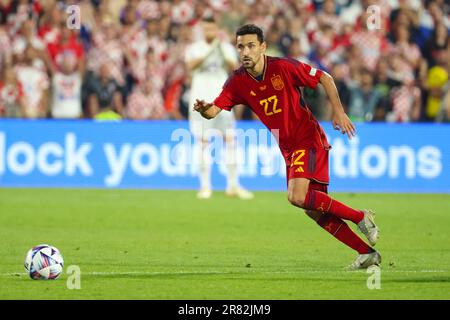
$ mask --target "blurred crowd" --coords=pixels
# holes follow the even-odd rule
[[[221,41],[235,42],[234,32],[241,24],[254,23],[263,28],[269,48],[267,55],[292,57],[327,71],[334,76],[344,107],[354,121],[386,121],[391,122],[450,121],[450,50],[449,41],[450,19],[450,4],[448,0],[165,0],[0,0],[0,117],[40,118],[153,119],[183,119],[187,116],[190,80],[184,61],[185,50],[191,43],[202,39],[201,19],[206,15],[213,15],[221,28]],[[304,89],[304,94],[314,114],[321,120],[328,120],[330,116],[324,91]],[[243,119],[252,119],[254,114],[247,108],[241,108],[237,117]]]

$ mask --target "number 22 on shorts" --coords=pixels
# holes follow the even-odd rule
[[[304,172],[304,157],[306,153],[306,150],[302,149],[301,150],[297,150],[293,152],[292,156],[291,167],[295,166],[299,166],[298,167],[295,171],[296,172]]]

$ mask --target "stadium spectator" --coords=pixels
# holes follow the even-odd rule
[[[165,62],[166,68],[166,75],[165,98],[165,109],[171,114],[171,118],[178,119],[182,119],[181,110],[181,96],[183,83],[184,83],[187,76],[186,66],[184,62],[184,56],[188,46],[191,42],[191,34],[190,30],[185,28],[175,27],[171,31],[172,39],[169,43],[169,51],[173,54],[170,54]],[[224,39],[224,35],[220,35],[217,37]],[[176,98],[176,100],[171,100],[171,98]]]
[[[24,95],[26,102],[25,108],[23,108],[22,117],[27,118],[43,118],[47,117],[48,106],[49,82],[49,78],[46,72],[41,69],[40,67],[35,65],[34,62],[38,56],[36,49],[28,45],[25,49],[24,55],[20,59],[15,67],[17,77],[23,87]]]
[[[92,47],[87,58],[87,69],[92,72],[98,74],[101,65],[106,64],[108,65],[109,73],[115,81],[121,88],[125,85],[124,68],[124,58],[125,58],[123,45],[120,40],[119,35],[121,30],[119,25],[108,18],[106,18],[92,36]]]
[[[390,75],[391,73],[389,64],[387,58],[383,56],[378,62],[375,72],[375,87],[378,93],[381,98],[381,106],[375,112],[374,117],[374,121],[385,121],[387,111],[393,110],[390,104],[390,94],[393,88],[401,86],[402,84],[401,82],[393,79]]]
[[[62,6],[54,1],[53,0],[53,4],[49,4],[46,10],[43,11],[43,15],[39,22],[38,35],[46,45],[58,43],[57,42],[60,36],[61,30],[61,25],[65,25],[65,20],[63,15]]]
[[[390,97],[392,109],[386,114],[386,121],[391,122],[405,122],[416,121],[420,118],[422,93],[420,89],[415,84],[414,78],[407,75],[401,79],[403,85],[393,88],[390,94]]]
[[[77,62],[70,53],[60,57],[60,68],[55,73],[52,78],[52,97],[51,114],[53,118],[58,119],[58,118],[73,119],[81,118],[82,114],[81,96],[82,74],[78,68]]]
[[[442,108],[442,103],[444,100],[446,94],[446,90],[448,90],[448,82],[449,76],[448,72],[444,67],[436,65],[429,70],[427,75],[427,79],[425,85],[426,90],[425,91],[424,119],[427,121],[434,121]]]
[[[121,20],[121,24],[120,33],[118,36],[120,40],[120,45],[126,46],[128,50],[137,51],[140,46],[140,44],[144,41],[145,35],[140,18],[140,15],[137,9],[138,7],[137,1],[131,0],[125,7],[123,11],[123,15]],[[123,57],[120,57],[122,61],[123,61]]]
[[[30,18],[36,19],[41,12],[42,12],[42,8],[39,1],[19,0],[13,1],[4,1],[3,8],[5,8],[7,12],[6,22],[8,26],[8,30],[11,37],[14,38],[20,30],[23,23]]]
[[[443,54],[450,49],[450,41],[449,32],[447,28],[444,23],[440,23],[436,25],[436,26],[431,36],[427,42],[423,51],[425,60],[426,59],[429,69],[435,65],[439,55]]]
[[[143,82],[147,79],[151,78],[153,82],[153,87],[158,90],[162,93],[165,85],[167,70],[166,64],[161,62],[157,55],[152,47],[148,47],[147,52],[142,55],[140,53],[136,54],[127,49],[123,49],[126,55],[129,63],[131,74],[136,82],[139,83]]]
[[[227,31],[228,33],[233,34],[238,27],[242,25],[245,21],[249,13],[250,7],[246,5],[245,1],[237,0],[231,0],[231,7],[235,10],[225,10],[222,15],[220,21],[220,27]],[[197,7],[201,7],[201,5],[197,5]],[[204,4],[202,2],[203,6],[204,8]]]
[[[318,13],[317,16],[317,23],[319,27],[320,28],[324,26],[325,25],[331,26],[338,35],[341,31],[342,25],[342,21],[336,13],[336,5],[334,0],[325,0],[322,5],[321,9]]]
[[[447,84],[445,97],[444,98],[441,104],[441,109],[438,115],[437,120],[439,122],[450,122],[450,86]]]
[[[122,96],[120,87],[111,75],[109,66],[107,63],[103,63],[100,67],[99,74],[92,74],[88,77],[86,85],[88,100],[88,113],[90,117],[101,120],[105,119],[106,120],[112,119],[113,120],[121,119],[123,114],[123,107]]]
[[[332,70],[333,78],[334,76],[336,86],[338,90],[340,97],[342,103],[345,111],[348,115],[349,111],[350,96],[351,94],[350,89],[348,85],[347,84],[347,80],[348,76],[347,73],[348,69],[346,65],[342,63],[334,65],[334,66]]]
[[[191,1],[181,0],[174,0],[172,1],[171,12],[171,17],[172,21],[176,24],[185,24],[192,20],[194,17],[194,11],[192,6],[189,2]]]
[[[150,78],[144,81],[138,86],[137,86],[129,97],[126,112],[127,117],[134,120],[148,120],[163,119],[167,118],[167,114],[164,108],[164,104],[162,95],[160,90],[157,89],[153,83],[153,80]]]
[[[350,88],[350,95],[348,109],[350,119],[357,122],[372,121],[377,111],[381,106],[381,96],[374,86],[374,79],[371,71],[367,69],[362,69],[360,76],[360,83],[355,83]]]
[[[142,59],[145,58],[145,55],[150,48],[152,49],[155,55],[156,60],[155,61],[159,64],[163,64],[167,58],[168,54],[168,46],[167,37],[169,32],[167,20],[165,17],[164,19],[152,20],[148,21],[146,27],[145,39],[142,41],[141,46],[139,51],[137,49],[138,59]]]
[[[409,68],[408,72],[415,73],[418,68],[421,61],[421,53],[419,47],[415,43],[411,42],[410,34],[409,29],[405,26],[399,26],[395,31],[395,37],[394,42],[390,50],[397,51],[405,62],[407,62],[405,65]]]
[[[7,65],[12,63],[12,46],[11,41],[4,26],[0,25],[0,69],[5,67]]]
[[[59,36],[57,42],[48,44],[48,51],[51,58],[52,64],[52,69],[60,69],[62,65],[64,59],[72,59],[79,69],[79,72],[83,72],[84,68],[84,48],[76,37],[76,33],[72,30],[66,27],[65,23],[60,24],[60,29]]]
[[[35,65],[46,71],[48,62],[47,49],[45,44],[37,34],[37,30],[36,25],[34,20],[29,19],[24,21],[22,25],[19,33],[13,38],[12,47],[12,51],[14,55],[23,55],[26,47],[29,46],[33,47],[36,51],[37,57],[35,63]]]
[[[360,29],[353,34],[351,38],[351,43],[360,49],[363,65],[367,67],[370,70],[374,70],[374,69],[382,51],[385,49],[387,43],[386,39],[380,37],[380,33],[375,30],[369,30],[366,22],[369,18],[368,14],[364,13],[360,18]]]
[[[13,67],[10,65],[8,65],[3,68],[3,71],[0,80],[0,117],[16,118],[20,118],[21,114],[25,114],[25,109],[27,102],[24,96],[22,84],[18,80]]]
[[[443,24],[447,29],[450,29],[450,23],[449,12],[444,12],[442,9],[448,8],[448,3],[446,7],[441,1],[433,0],[426,0],[422,2],[423,10],[420,10],[419,17],[419,25],[417,33],[416,41],[420,47],[424,47],[423,46],[437,28],[437,24]]]

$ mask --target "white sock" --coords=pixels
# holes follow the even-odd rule
[[[205,142],[201,142],[200,141],[198,150],[199,162],[199,171],[200,189],[211,189],[211,182],[210,178],[211,168],[211,159],[209,151],[209,143]]]
[[[235,188],[239,186],[238,177],[237,157],[236,144],[234,137],[226,137],[225,149],[226,155],[225,160],[226,158],[227,178],[227,189]]]

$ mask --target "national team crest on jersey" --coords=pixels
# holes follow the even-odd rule
[[[282,90],[284,87],[284,83],[280,75],[274,75],[271,79],[272,84],[274,88],[274,89],[278,90]]]

